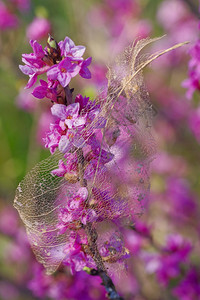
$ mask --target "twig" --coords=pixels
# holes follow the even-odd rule
[[[102,284],[104,285],[106,290],[108,293],[108,298],[111,299],[119,300],[123,300],[123,298],[119,296],[111,279],[104,271],[100,270],[99,271],[94,269],[93,268],[90,272],[90,275],[95,276],[100,276],[102,280]]]
[[[66,97],[66,105],[72,104],[73,102],[73,96],[72,98],[73,89],[70,89],[68,84],[64,89]]]
[[[98,249],[96,242],[98,238],[97,230],[93,227],[91,222],[88,222],[85,226],[85,231],[87,235],[90,252],[95,262],[97,269],[97,270],[93,269],[88,273],[94,276],[100,276],[102,280],[102,285],[104,285],[107,292],[108,299],[113,300],[123,300],[123,298],[119,296],[113,283],[111,279],[108,275],[101,256]],[[81,187],[85,187],[87,186],[87,182],[84,178],[84,157],[82,149],[78,149],[77,151],[78,161],[79,179]]]

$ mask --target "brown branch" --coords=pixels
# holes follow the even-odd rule
[[[111,279],[108,275],[102,258],[99,252],[96,241],[97,241],[98,237],[97,231],[96,230],[93,226],[91,222],[88,222],[85,226],[85,231],[87,235],[89,248],[91,255],[93,258],[97,268],[97,270],[93,269],[88,273],[96,277],[96,275],[100,276],[102,280],[102,284],[104,285],[107,292],[108,299],[113,300],[123,300],[123,298],[121,298],[117,292],[115,287]],[[78,163],[79,177],[80,185],[83,187],[87,187],[87,182],[84,178],[84,157],[82,149],[77,149]]]
[[[73,99],[72,92],[73,94],[73,89],[70,89],[68,84],[64,89],[66,98],[65,102],[66,100],[66,105],[69,105],[73,103]]]

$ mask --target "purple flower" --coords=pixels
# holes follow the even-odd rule
[[[79,103],[74,103],[67,106],[60,104],[54,104],[51,109],[53,115],[59,118],[60,119],[59,126],[62,126],[62,130],[64,130],[62,136],[59,141],[59,150],[64,153],[69,152],[73,146],[78,148],[83,146],[84,142],[84,138],[82,137],[81,136],[81,132],[85,124],[87,115],[83,116],[79,116],[79,110],[80,106]]]
[[[59,46],[61,50],[61,55],[65,57],[72,57],[74,58],[83,60],[83,58],[82,57],[85,51],[85,47],[83,46],[75,46],[74,42],[68,37],[66,37],[64,41],[59,42]]]
[[[81,68],[80,65],[75,62],[70,58],[66,58],[63,60],[57,65],[52,66],[48,71],[47,74],[48,79],[53,80],[58,80],[63,87],[66,87],[69,83],[70,82],[72,77],[75,77],[79,72]]]
[[[61,234],[65,232],[67,228],[75,229],[80,227],[80,225],[82,222],[82,218],[84,210],[84,206],[85,202],[86,201],[88,196],[88,192],[87,188],[83,187],[82,187],[69,199],[67,199],[65,207],[60,209],[59,216],[58,216],[60,221],[57,226],[60,230]],[[63,170],[64,168],[66,171],[66,169],[65,165],[64,167],[61,160],[60,163],[60,167],[62,163]]]
[[[42,85],[36,87],[33,91],[32,94],[33,96],[39,99],[42,99],[46,97],[46,98],[50,99],[55,102],[57,101],[56,84],[53,84],[53,82],[49,80],[48,83],[46,81],[42,80],[40,80],[40,84]]]
[[[200,78],[194,70],[190,72],[189,73],[189,78],[185,80],[182,82],[182,86],[187,89],[186,95],[187,99],[191,100],[193,96],[193,94],[196,90],[200,91],[200,84],[199,79],[200,81],[199,77]]]
[[[61,140],[61,135],[63,131],[61,127],[56,123],[54,124],[50,124],[50,131],[51,132],[47,133],[45,140],[44,138],[45,143],[45,147],[50,149],[51,154],[53,154],[57,148],[59,144],[60,138]]]
[[[28,286],[31,291],[38,297],[42,298],[45,297],[48,290],[52,282],[52,277],[48,276],[45,273],[44,275],[44,270],[41,265],[37,264],[36,263],[33,267],[33,278],[29,281]]]
[[[172,29],[179,25],[180,21],[183,20],[188,17],[188,11],[186,6],[185,3],[177,0],[169,0],[165,1],[162,1],[158,9],[157,16],[157,18],[159,22],[166,30]],[[177,15],[177,11],[179,12]]]
[[[66,254],[66,256],[63,262],[65,264],[69,266],[70,266],[72,274],[76,272],[81,271],[86,266],[91,268],[95,268],[95,265],[93,261],[90,257],[86,255],[83,249],[82,245],[88,245],[87,238],[83,236],[80,236],[77,232],[72,232],[69,239],[69,243],[66,246],[64,251]]]
[[[40,44],[36,41],[31,40],[30,43],[33,49],[34,53],[28,54],[23,54],[22,57],[22,61],[26,64],[23,66],[24,65],[19,65],[20,70],[26,75],[29,75],[29,80],[27,86],[26,84],[26,88],[29,88],[33,86],[37,80],[37,76],[42,74],[46,72],[50,67],[46,65],[45,64],[42,59],[44,57],[45,53]]]
[[[199,299],[200,291],[200,275],[198,269],[197,271],[194,267],[190,269],[186,275],[186,276],[178,285],[178,286],[173,289],[173,294],[180,300],[195,300]]]
[[[104,257],[108,257],[108,261],[109,261],[109,257],[112,257],[112,259],[116,259],[118,262],[121,261],[122,261],[127,258],[130,257],[128,250],[124,247],[124,244],[122,238],[119,233],[118,231],[115,231],[110,237],[103,245],[100,249],[100,254]]]
[[[182,178],[176,178],[174,175],[173,177],[167,179],[167,194],[169,201],[171,210],[177,222],[181,220],[182,216],[184,223],[187,219],[194,218],[196,214],[197,216],[197,206],[195,197],[191,190],[188,182]]]
[[[9,236],[13,236],[17,233],[18,229],[18,222],[16,214],[12,207],[7,206],[7,207],[1,210],[0,215],[0,232],[4,234]]]
[[[62,177],[66,174],[67,170],[67,167],[62,160],[59,160],[59,162],[58,169],[53,170],[51,173],[54,175],[59,176],[57,177]]]
[[[59,102],[59,99],[63,97],[64,92],[64,88],[68,85],[73,77],[80,73],[81,76],[85,78],[91,78],[91,74],[88,68],[91,62],[91,57],[85,60],[81,57],[83,56],[85,50],[85,46],[75,46],[74,42],[70,39],[67,36],[64,41],[59,42],[54,50],[52,55],[52,49],[50,50],[50,44],[43,50],[42,46],[35,40],[30,40],[30,43],[33,49],[33,53],[27,54],[22,54],[22,60],[25,65],[20,65],[19,68],[24,74],[29,76],[29,80],[25,88],[30,88],[36,83],[38,75],[45,73],[47,73],[47,77],[48,81],[46,84],[44,80],[39,81],[42,84],[34,89],[33,94],[36,98],[43,99],[45,96],[55,102]],[[28,31],[28,34],[33,36],[34,39],[37,34],[37,38],[40,38],[44,33],[43,31],[38,32],[35,27],[39,26],[41,30],[41,24],[46,26],[45,29],[45,34],[49,30],[49,26],[44,22],[48,22],[45,19],[37,18],[29,29],[34,31],[33,33]]]
[[[68,105],[68,106],[60,104],[54,104],[51,108],[52,115],[56,116],[57,117],[62,121],[65,121],[65,124],[69,127],[67,128],[72,128],[73,125],[75,121],[78,117],[79,113],[79,103],[75,103]]]
[[[91,78],[91,73],[88,68],[88,67],[91,63],[92,59],[92,57],[90,57],[88,58],[80,64],[81,68],[79,72],[80,76],[84,78],[89,79]]]
[[[187,89],[186,96],[189,99],[191,99],[195,91],[200,91],[200,53],[199,55],[200,49],[200,40],[198,40],[195,44],[190,50],[189,53],[191,57],[188,66],[188,76],[189,78],[183,81],[182,86]]]
[[[189,254],[190,254],[192,247],[190,242],[186,240],[181,236],[177,234],[168,236],[167,243],[166,241],[166,246],[162,248],[162,252],[160,254],[154,253],[156,254],[141,254],[146,262],[146,268],[147,272],[152,273],[156,273],[157,277],[159,281],[162,285],[167,286],[170,280],[178,277],[181,273],[181,264],[187,263]]]

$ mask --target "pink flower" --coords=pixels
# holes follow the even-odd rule
[[[159,254],[156,253],[152,254],[141,254],[146,262],[146,268],[147,272],[152,273],[156,272],[157,277],[160,283],[167,287],[170,280],[178,277],[181,273],[181,264],[187,263],[189,255],[192,249],[191,243],[183,238],[183,237],[177,234],[169,235],[166,242],[166,246],[162,248],[162,252]]]
[[[16,28],[18,25],[18,20],[16,16],[10,12],[3,2],[0,1],[0,29],[3,30],[14,28]]]
[[[59,216],[58,216],[60,221],[57,226],[60,230],[61,234],[65,232],[67,228],[69,228],[74,229],[79,228],[80,224],[88,220],[84,218],[84,220],[82,219],[84,214],[84,206],[86,199],[87,201],[88,193],[87,188],[83,187],[82,186],[71,198],[67,199],[66,205],[65,207],[60,209]],[[61,160],[60,162],[60,167],[62,163],[62,165],[65,172],[66,168],[62,162]]]
[[[88,67],[91,63],[92,59],[90,56],[89,58],[85,60],[80,64],[81,68],[79,72],[80,76],[84,78],[89,79],[91,78],[91,73],[88,68]]]
[[[30,91],[22,89],[23,90],[20,90],[18,95],[16,99],[16,105],[20,108],[24,110],[29,112],[33,112],[36,108],[37,107],[37,103],[34,98],[31,94]]]
[[[35,40],[36,41],[31,40],[30,43],[33,49],[34,53],[28,54],[23,54],[22,57],[22,61],[26,64],[23,66],[24,65],[19,65],[20,70],[26,75],[29,75],[29,80],[27,86],[26,84],[26,88],[30,88],[31,87],[35,84],[37,80],[37,76],[42,74],[46,72],[49,68],[49,66],[46,66],[42,59],[44,57],[45,53],[40,44]]]
[[[80,134],[86,122],[86,119],[87,115],[79,116],[80,103],[74,103],[67,106],[60,104],[54,104],[51,109],[53,115],[59,118],[60,120],[59,124],[60,128],[60,132],[62,132],[62,135],[59,140],[59,144],[58,147],[61,152],[65,153],[70,151],[73,146],[78,147],[78,148],[83,146],[84,142],[84,138]]]
[[[75,46],[74,42],[68,37],[66,37],[64,41],[59,42],[59,46],[61,50],[61,55],[65,57],[71,57],[76,59],[83,60],[83,58],[82,57],[85,51],[85,47],[83,46]]]
[[[46,97],[46,98],[50,99],[55,102],[57,101],[57,96],[56,89],[58,84],[56,81],[55,83],[49,80],[48,83],[46,81],[42,80],[40,80],[40,84],[42,85],[36,87],[33,91],[32,94],[33,96],[39,99],[42,99]]]
[[[77,64],[77,61],[72,60],[72,58],[66,58],[63,60],[57,65],[52,66],[48,71],[47,74],[48,79],[53,80],[58,80],[63,87],[66,87],[69,83],[73,77],[74,77],[78,74],[81,69],[81,68],[80,64]]]
[[[191,100],[193,96],[193,94],[196,90],[200,91],[200,81],[199,77],[200,78],[194,70],[193,70],[189,72],[189,78],[185,80],[182,82],[182,86],[187,89],[186,95],[187,99]]]
[[[22,61],[26,64],[18,66],[24,74],[29,76],[29,80],[25,88],[30,88],[36,83],[38,75],[42,74],[47,73],[47,77],[48,81],[40,80],[40,85],[34,89],[33,94],[36,98],[43,99],[45,96],[55,102],[64,103],[65,97],[64,89],[70,82],[72,78],[79,74],[83,77],[88,79],[91,78],[91,74],[88,68],[91,62],[91,56],[85,60],[81,57],[84,54],[85,48],[84,46],[75,46],[74,42],[70,38],[66,37],[64,41],[57,43],[51,36],[48,40],[47,47],[43,50],[42,46],[35,40],[30,40],[30,43],[33,49],[33,53],[27,54],[22,54]],[[32,34],[33,38],[37,37],[38,39],[44,33],[38,32],[37,27],[41,28],[41,22],[44,23],[45,19],[39,19],[37,18],[30,29],[36,34]],[[55,50],[50,44],[54,41],[56,45]],[[47,31],[47,27],[45,30]]]
[[[47,37],[48,33],[52,32],[51,31],[51,26],[50,22],[46,19],[44,18],[40,18],[36,17],[28,27],[26,31],[26,35],[28,39],[35,40],[39,40],[43,38]]]
[[[50,149],[51,154],[53,154],[57,148],[59,144],[60,138],[61,140],[62,128],[56,123],[54,124],[50,124],[50,131],[51,132],[47,133],[45,140],[44,138],[45,146],[45,147]]]
[[[159,7],[157,15],[157,18],[161,25],[166,29],[175,28],[173,27],[177,26],[177,23],[189,16],[188,10],[184,3],[182,1],[178,0],[168,0],[166,1],[162,1]]]
[[[58,169],[56,169],[51,172],[52,174],[57,176],[59,177],[63,177],[67,171],[67,167],[62,160],[59,160],[59,162]]]
[[[176,299],[185,300],[195,300],[199,299],[200,291],[200,277],[199,270],[195,269],[197,268],[192,267],[187,273],[185,277],[186,278],[183,278],[173,290],[173,294],[178,298]]]
[[[86,266],[91,268],[95,268],[95,265],[92,259],[87,255],[85,253],[83,250],[82,244],[87,245],[87,238],[83,236],[80,236],[78,233],[72,232],[69,239],[69,243],[66,246],[64,251],[66,254],[66,256],[63,262],[66,265],[70,266],[72,274],[76,272],[81,271]]]

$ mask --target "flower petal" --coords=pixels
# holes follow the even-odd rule
[[[37,74],[36,73],[32,75],[31,75],[29,80],[25,88],[26,88],[26,89],[31,87],[36,83],[37,79]]]
[[[72,147],[72,143],[71,143],[66,135],[63,135],[60,140],[58,148],[60,152],[61,151],[63,153],[69,152],[70,151]]]
[[[56,116],[57,117],[62,120],[65,120],[66,118],[66,109],[67,107],[65,105],[61,104],[55,104],[51,107],[51,111],[52,115]]]

